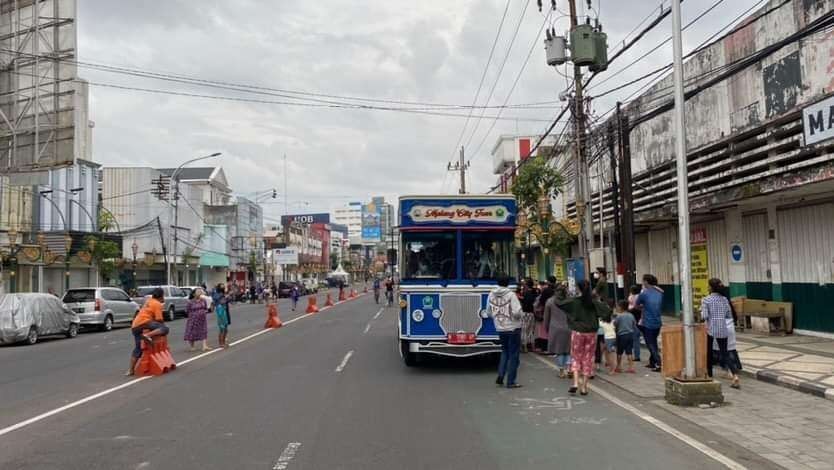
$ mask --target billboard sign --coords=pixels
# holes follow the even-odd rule
[[[372,243],[381,241],[381,218],[380,207],[373,202],[362,206],[362,213],[361,217],[362,229],[362,238],[363,242],[368,242]]]
[[[803,111],[803,125],[805,141],[805,145],[811,145],[829,139],[834,138],[834,96],[833,96],[807,107]]]
[[[299,265],[299,254],[297,248],[286,248],[282,249],[274,249],[274,259],[276,264],[283,265]]]
[[[292,224],[308,225],[315,224],[330,224],[330,214],[326,213],[317,213],[314,214],[285,215],[281,217],[281,226],[286,227]]]

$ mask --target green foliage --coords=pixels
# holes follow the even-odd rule
[[[115,261],[120,255],[120,249],[117,243],[110,240],[102,239],[93,235],[88,235],[85,239],[88,249],[92,240],[95,244],[91,251],[92,263],[96,266],[99,273],[103,279],[107,281],[111,279],[116,272]]]
[[[544,194],[550,199],[554,198],[560,193],[563,182],[562,175],[554,168],[549,165],[546,159],[540,156],[535,156],[522,166],[513,183],[511,190],[517,201],[519,207],[531,215],[538,213],[538,200]]]
[[[98,225],[100,231],[105,232],[114,231],[117,227],[116,222],[112,214],[108,211],[100,210],[98,216]]]

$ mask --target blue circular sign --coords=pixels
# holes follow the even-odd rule
[[[731,246],[731,257],[734,262],[741,262],[743,259],[743,250],[740,244],[734,244],[732,245]]]

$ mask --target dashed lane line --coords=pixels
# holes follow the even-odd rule
[[[353,350],[349,350],[351,351],[347,352],[341,363],[337,367],[335,370],[336,373],[341,373],[345,368],[347,364],[354,352]]]
[[[288,444],[277,460],[273,467],[272,466],[273,470],[286,470],[291,462],[295,457],[298,451],[301,446],[301,442],[293,442]]]

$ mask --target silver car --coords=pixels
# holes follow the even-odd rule
[[[149,297],[156,288],[162,288],[164,295],[164,313],[166,322],[175,320],[177,314],[186,315],[186,310],[188,302],[188,294],[182,289],[175,286],[166,285],[162,286],[139,286],[137,289],[139,296],[132,299],[140,305],[144,305],[146,298]]]
[[[96,327],[104,331],[110,331],[115,324],[127,324],[131,322],[140,307],[121,289],[109,287],[87,287],[85,288],[74,288],[67,291],[62,300],[69,308],[79,316],[82,325]]]
[[[9,344],[23,341],[31,345],[37,343],[38,339],[43,336],[63,334],[70,338],[77,336],[80,322],[78,316],[74,313],[56,297],[50,294],[38,293],[13,293],[0,295],[0,344]]]

